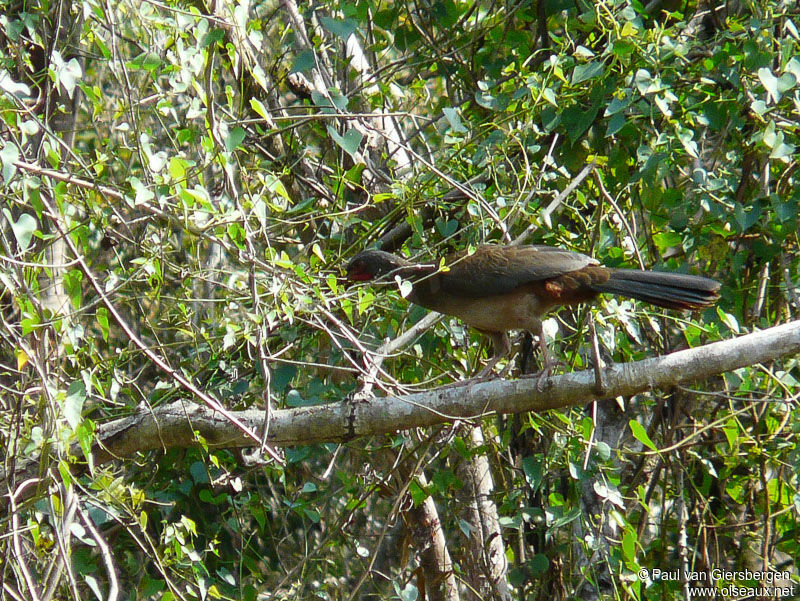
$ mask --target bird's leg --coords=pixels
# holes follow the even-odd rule
[[[531,332],[537,337],[539,347],[541,351],[543,367],[541,371],[521,376],[524,378],[534,378],[538,379],[537,387],[541,388],[545,378],[550,376],[554,367],[559,363],[553,360],[549,354],[544,336],[542,323],[540,322],[531,327]]]
[[[553,369],[558,363],[552,359],[548,350],[544,335],[542,323],[540,322],[534,332],[538,338],[540,351],[541,349],[543,367],[542,374],[550,375]]]
[[[595,376],[595,389],[598,395],[604,395],[606,388],[603,376],[603,369],[605,366],[600,354],[599,344],[592,312],[590,310],[588,321],[591,334],[591,346],[592,350]]]
[[[511,346],[508,336],[503,332],[493,332],[478,330],[484,334],[490,336],[492,340],[494,353],[487,364],[476,376],[441,387],[440,389],[458,387],[490,379],[497,376],[491,372],[498,361],[509,353]]]
[[[492,338],[494,354],[485,367],[480,371],[476,377],[478,379],[485,378],[491,374],[494,367],[500,359],[509,354],[511,347],[510,341],[507,334],[504,332],[484,332]]]

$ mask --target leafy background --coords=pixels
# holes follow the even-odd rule
[[[286,465],[261,464],[243,453],[196,444],[93,465],[71,443],[89,450],[100,423],[191,396],[143,352],[103,303],[93,278],[144,344],[230,410],[338,402],[360,388],[359,373],[376,348],[425,316],[391,289],[343,288],[340,265],[371,244],[423,259],[479,243],[524,239],[591,253],[607,265],[634,265],[705,273],[724,283],[719,306],[689,317],[614,298],[558,315],[547,324],[565,370],[585,369],[590,359],[586,321],[592,311],[605,357],[619,363],[787,322],[798,312],[797,153],[800,100],[800,14],[794,2],[483,1],[357,2],[71,2],[33,6],[6,0],[0,20],[0,111],[2,115],[1,428],[6,476],[22,461],[36,461],[41,481],[3,480],[8,509],[2,521],[3,598],[109,598],[115,588],[123,599],[398,599],[478,597],[464,584],[478,567],[464,550],[470,536],[461,466],[478,455],[489,458],[512,598],[678,598],[685,583],[640,579],[638,568],[710,570],[713,566],[788,571],[796,589],[799,528],[797,359],[739,370],[690,389],[681,387],[594,407],[480,420],[486,443],[473,449],[462,429],[450,428],[286,449]],[[384,361],[383,387],[395,392],[430,388],[470,376],[486,357],[486,341],[454,320],[443,319]],[[454,592],[420,579],[419,556],[429,543],[417,534],[412,510],[434,500],[460,588]]]

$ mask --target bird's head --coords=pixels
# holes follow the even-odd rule
[[[407,267],[411,264],[404,259],[390,253],[378,250],[367,250],[358,254],[350,260],[346,267],[347,280],[350,282],[367,281],[373,280],[395,271],[401,268]]]

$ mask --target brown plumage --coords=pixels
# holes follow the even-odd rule
[[[412,282],[412,290],[407,300],[434,311],[455,316],[492,338],[495,354],[481,374],[486,374],[510,349],[507,330],[527,330],[537,335],[547,370],[551,364],[544,342],[541,318],[551,308],[562,305],[571,305],[592,300],[600,293],[609,293],[629,297],[670,309],[700,309],[714,304],[718,298],[720,283],[705,277],[664,272],[606,268],[590,257],[576,252],[545,246],[511,246],[481,245],[471,254],[461,251],[447,256],[444,261],[447,270],[439,270],[439,262],[428,264],[414,264],[399,256],[376,250],[368,250],[358,254],[346,266],[348,281],[367,281],[397,275]]]

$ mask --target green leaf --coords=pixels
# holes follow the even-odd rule
[[[104,307],[99,307],[96,312],[96,318],[101,329],[101,333],[105,342],[108,342],[109,330],[108,310]]]
[[[538,553],[528,562],[528,566],[531,571],[532,575],[537,576],[543,574],[547,572],[549,568],[549,559],[544,553]]]
[[[523,568],[514,568],[508,571],[508,582],[516,588],[521,588],[529,579],[527,571]]]
[[[443,469],[434,473],[431,479],[432,483],[438,492],[442,494],[446,494],[451,490],[456,490],[461,488],[463,484],[455,475],[451,469]]]
[[[573,106],[564,110],[561,117],[562,123],[570,140],[574,144],[585,133],[593,121],[597,111],[587,110],[580,106]]]
[[[271,383],[272,389],[277,393],[282,393],[297,374],[297,367],[289,364],[283,364],[277,366],[272,372]]]
[[[460,15],[458,8],[454,0],[437,0],[436,2],[432,3],[431,12],[433,19],[437,26],[443,29],[449,28],[456,24]]]
[[[503,528],[516,529],[520,529],[522,525],[522,519],[521,515],[517,514],[512,517],[508,516],[503,516],[498,519],[499,525]]]
[[[664,232],[660,232],[653,235],[653,240],[658,249],[660,254],[662,254],[668,249],[672,247],[682,247],[683,243],[683,239],[681,235],[673,231],[668,231]]]
[[[64,285],[66,294],[69,296],[73,306],[76,309],[80,308],[82,297],[82,290],[81,285],[83,277],[83,272],[79,269],[73,269],[64,274]]]
[[[264,176],[264,183],[267,190],[276,194],[287,201],[291,201],[291,198],[283,183],[279,177],[272,173],[266,173]]]
[[[759,79],[764,86],[767,92],[772,98],[773,102],[777,102],[780,98],[780,93],[778,89],[778,80],[769,68],[763,67],[758,70],[758,75]]]
[[[634,437],[645,446],[656,452],[657,448],[648,435],[645,429],[638,421],[631,419],[628,423]]]
[[[719,307],[717,307],[717,313],[721,321],[730,329],[733,334],[738,334],[740,331],[738,321],[734,315],[730,313],[725,312]]]
[[[358,131],[352,128],[347,131],[343,136],[338,134],[338,133],[331,125],[327,126],[327,130],[332,139],[355,160],[357,160],[355,156],[359,149],[364,136]]]
[[[304,507],[303,512],[310,521],[315,524],[320,522],[321,517],[320,513],[316,510],[308,507]]]
[[[571,81],[572,85],[576,85],[585,81],[601,76],[604,72],[604,65],[602,61],[593,61],[588,63],[577,65],[573,71]]]
[[[622,538],[622,545],[623,553],[627,562],[635,562],[636,556],[636,546],[637,538],[635,533],[630,530],[626,530]]]
[[[351,167],[345,174],[345,178],[346,180],[357,184],[362,182],[362,176],[363,172],[366,168],[366,165],[363,163],[358,163]]]
[[[31,95],[30,89],[27,85],[14,81],[6,70],[0,70],[0,90],[4,91],[13,96],[26,97]]]
[[[746,207],[740,203],[737,203],[734,208],[734,217],[740,228],[740,232],[744,232],[758,222],[761,213],[760,208],[760,204],[756,203],[752,206]]]
[[[23,213],[15,223],[10,210],[4,207],[3,211],[10,224],[18,245],[18,253],[25,253],[29,247],[31,239],[37,228],[37,222],[35,218],[27,213]]]
[[[729,418],[726,422],[723,430],[731,452],[735,452],[738,447],[738,441],[740,430],[738,425],[735,419]]]
[[[209,477],[208,471],[205,464],[200,461],[196,461],[191,464],[189,471],[195,484],[206,484],[210,482]]]
[[[413,502],[414,506],[418,506],[425,501],[429,495],[419,484],[415,478],[410,484],[408,490]]]
[[[458,229],[459,224],[458,220],[454,219],[446,219],[439,217],[441,218],[437,218],[435,222],[437,229],[442,237],[448,237],[454,234]]]
[[[459,133],[467,133],[468,129],[463,124],[457,109],[450,107],[443,108],[443,112],[450,125],[450,129],[454,132]]]
[[[19,159],[19,151],[17,147],[10,143],[5,143],[0,153],[0,164],[2,164],[2,176],[5,184],[9,182],[16,172],[17,168],[15,164]]]
[[[186,175],[186,169],[187,163],[185,160],[178,157],[172,157],[169,161],[169,165],[168,169],[172,179],[177,181],[184,180]]]
[[[86,459],[89,466],[90,474],[94,469],[94,456],[92,452],[92,446],[95,440],[95,428],[92,420],[86,419],[81,422],[74,430],[83,454]],[[104,512],[96,508],[92,513]],[[100,522],[95,521],[96,524]]]
[[[619,132],[627,123],[625,115],[622,111],[613,115],[608,121],[606,133],[606,137],[612,136]]]
[[[246,134],[245,130],[241,127],[237,126],[230,131],[227,136],[225,141],[225,145],[227,150],[232,151],[241,145],[245,138]]]
[[[316,64],[314,52],[309,49],[304,49],[295,57],[290,70],[290,73],[310,71]]]
[[[75,430],[82,420],[82,408],[86,399],[86,390],[83,382],[79,380],[74,382],[69,386],[64,403],[64,414],[66,419],[72,430]]]
[[[612,51],[616,56],[621,57],[626,56],[630,54],[634,51],[636,47],[634,43],[630,41],[626,40],[615,40],[613,43],[613,49]]]
[[[579,518],[582,514],[582,510],[580,508],[576,508],[569,511],[561,517],[554,519],[550,525],[550,528],[553,529],[559,528],[566,525]]]
[[[317,107],[323,109],[323,112],[331,113],[335,112],[334,108],[340,111],[346,111],[349,101],[347,97],[338,92],[334,91],[329,91],[330,100],[324,94],[315,91],[311,93],[312,100]]]
[[[146,52],[137,56],[126,64],[127,67],[132,70],[145,70],[153,72],[160,68],[163,63],[159,55],[151,52]]]
[[[324,16],[320,18],[320,24],[327,30],[345,41],[358,29],[358,22],[353,19],[335,19]]]
[[[530,488],[535,492],[541,484],[543,475],[543,459],[541,455],[536,455],[534,456],[527,456],[523,458],[522,463],[523,472]]]
[[[262,102],[256,98],[250,98],[250,104],[251,108],[261,117],[266,120],[268,117],[268,112],[266,108]]]
[[[624,111],[631,103],[632,98],[627,90],[625,97],[621,98],[614,96],[611,101],[605,109],[604,116],[614,115]]]
[[[770,195],[770,199],[774,213],[780,222],[785,222],[797,218],[798,212],[797,200],[794,198],[788,198],[784,199],[781,195],[774,193]]]
[[[223,39],[225,34],[224,30],[220,28],[214,28],[203,36],[200,43],[200,48],[206,48],[210,46],[215,45]]]
[[[487,91],[482,91],[480,90],[475,92],[475,101],[481,106],[485,108],[497,111],[502,111],[506,109],[510,101],[508,94],[501,93],[494,95]]]

